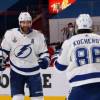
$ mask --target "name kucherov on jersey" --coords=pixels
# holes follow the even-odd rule
[[[100,39],[88,38],[86,39],[80,39],[76,41],[73,42],[73,44],[74,46],[84,44],[89,44],[96,43],[100,43]]]

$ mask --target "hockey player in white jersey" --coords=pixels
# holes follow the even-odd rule
[[[77,35],[73,36],[69,39],[64,41],[63,45],[62,46],[62,51],[59,56],[55,63],[56,68],[62,71],[66,69],[66,72],[69,83],[72,89],[71,88],[71,92],[69,95],[68,100],[100,100],[100,36],[92,32],[92,23],[93,23],[91,18],[89,14],[80,14],[78,18],[76,20],[76,24],[78,28]]]
[[[32,22],[32,18],[28,12],[21,12],[18,19],[19,21],[19,28],[14,28],[6,31],[4,38],[1,44],[0,55],[1,59],[2,57],[4,58],[3,61],[6,61],[6,59],[9,55],[10,60],[11,70],[10,75],[11,75],[10,79],[11,85],[11,90],[12,100],[24,100],[24,87],[25,83],[27,83],[29,88],[31,100],[44,100],[43,97],[43,91],[41,79],[40,74],[40,68],[45,69],[48,67],[49,61],[49,56],[46,43],[45,44],[45,39],[43,34],[36,30],[32,29],[31,30]],[[4,68],[0,67],[1,71],[5,69]]]

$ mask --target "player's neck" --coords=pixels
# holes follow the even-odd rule
[[[32,30],[24,31],[20,28],[20,32],[24,35],[28,35],[31,31]]]
[[[90,29],[81,29],[76,32],[79,34],[90,33],[92,33],[92,30]]]

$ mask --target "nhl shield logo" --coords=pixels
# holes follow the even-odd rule
[[[14,36],[14,39],[12,40],[15,44],[17,41],[17,40]]]
[[[34,39],[31,39],[31,43],[34,44]]]

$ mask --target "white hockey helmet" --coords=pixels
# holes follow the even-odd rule
[[[21,21],[32,21],[32,17],[31,16],[28,12],[21,12],[18,18],[20,24]]]
[[[80,14],[78,18],[76,20],[76,24],[78,27],[78,29],[91,29],[92,27],[92,20],[89,14]]]

